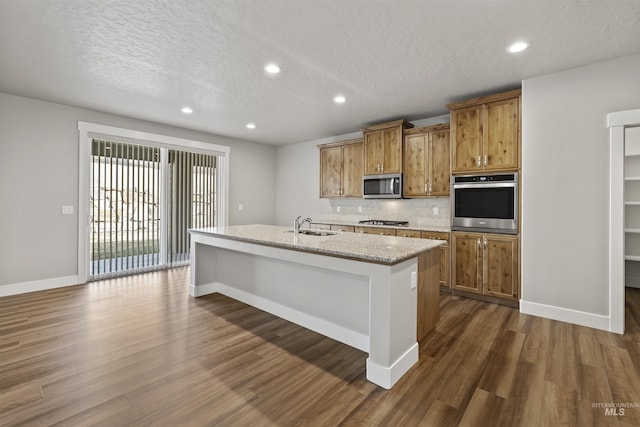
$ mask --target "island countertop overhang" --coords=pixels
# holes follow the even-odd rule
[[[409,259],[416,257],[422,253],[438,247],[444,243],[443,241],[402,237],[373,235],[357,233],[343,232],[327,236],[299,235],[295,236],[291,228],[287,227],[257,224],[191,229],[188,232],[193,233],[268,246],[349,259],[372,263],[387,265],[394,265]]]

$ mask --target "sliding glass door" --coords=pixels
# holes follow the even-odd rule
[[[189,262],[190,242],[188,228],[212,227],[216,226],[216,157],[214,156],[174,150],[169,150],[169,157],[168,214],[167,253],[167,263],[172,266],[182,265]]]
[[[91,157],[89,203],[91,228],[89,278],[95,279],[187,264],[189,260],[190,243],[188,229],[196,227],[211,227],[216,225],[217,203],[217,157],[212,155],[99,139],[91,139]]]

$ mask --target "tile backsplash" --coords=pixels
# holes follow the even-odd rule
[[[449,227],[451,219],[450,210],[450,197],[435,197],[420,199],[396,199],[392,200],[376,199],[330,199],[328,210],[320,213],[320,217],[313,219],[316,220],[358,222],[356,221],[371,219],[388,220],[409,221],[410,226],[419,227]]]

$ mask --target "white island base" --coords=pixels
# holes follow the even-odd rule
[[[438,261],[437,250],[431,250],[413,258],[391,265],[387,265],[271,246],[221,237],[211,234],[192,232],[190,296],[197,297],[217,292],[255,307],[369,353],[366,365],[367,380],[389,390],[418,360],[417,325],[417,277],[420,259],[421,269],[426,266],[436,272]],[[438,285],[436,277],[436,298]]]

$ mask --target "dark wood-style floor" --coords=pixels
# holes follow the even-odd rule
[[[514,309],[443,294],[441,302],[441,319],[436,329],[420,343],[420,361],[389,392],[365,380],[365,353],[218,294],[195,299],[188,296],[188,269],[183,268],[0,299],[0,425],[119,425],[331,426],[415,426],[539,426],[640,425],[640,365],[640,290],[627,290],[627,331],[624,336],[520,314]],[[629,403],[617,416],[594,404]]]

